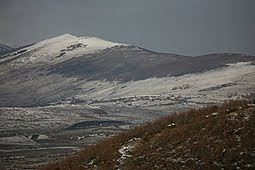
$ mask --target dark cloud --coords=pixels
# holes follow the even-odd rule
[[[159,0],[128,0],[104,0],[35,0],[0,0],[0,40],[6,42],[24,44],[33,42],[50,37],[68,33],[76,35],[81,35],[96,36],[104,39],[138,45],[153,50],[163,52],[170,52],[189,55],[196,55],[208,53],[227,52],[231,52],[255,54],[255,19],[254,0],[247,0],[243,1],[237,0]]]

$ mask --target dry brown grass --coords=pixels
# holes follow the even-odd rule
[[[131,152],[132,156],[124,161],[124,163],[118,168],[123,169],[218,169],[222,168],[229,169],[238,169],[255,168],[255,108],[248,105],[252,101],[229,101],[220,106],[210,106],[200,109],[192,109],[186,112],[173,114],[169,116],[161,118],[153,122],[149,122],[141,126],[136,127],[126,132],[120,133],[113,137],[99,141],[96,145],[90,146],[81,151],[75,156],[68,157],[63,161],[52,163],[40,168],[41,169],[107,169],[116,169],[117,160],[121,155],[118,150],[131,139],[136,138],[140,138],[136,146]],[[168,125],[174,123],[174,125],[169,127]]]

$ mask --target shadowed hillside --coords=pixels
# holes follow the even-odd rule
[[[181,76],[187,74],[198,73],[223,67],[230,63],[254,61],[254,56],[251,56],[239,54],[213,54],[195,57],[182,56],[176,54],[158,53],[150,51],[133,46],[122,46],[118,47],[114,47],[100,52],[82,56],[68,60],[53,66],[48,70],[51,74],[59,74],[68,77],[77,77],[92,80],[105,80],[113,81],[115,80],[124,82],[133,80],[134,81],[147,79],[153,77]]]
[[[63,161],[50,164],[39,168],[44,169],[222,169],[254,169],[255,165],[255,108],[254,102],[242,101],[229,101],[220,106],[210,106],[200,109],[192,109],[186,112],[173,114],[155,121],[147,123],[143,125],[99,142],[95,145],[88,147],[81,151],[76,156],[68,157]]]

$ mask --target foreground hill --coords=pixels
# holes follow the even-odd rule
[[[77,156],[68,157],[64,160],[41,167],[41,169],[223,169],[255,169],[255,103],[244,101],[232,101],[226,102],[220,106],[211,106],[195,110],[193,109],[186,112],[171,115],[135,128],[123,133],[118,134],[110,138],[101,141],[80,151]]]

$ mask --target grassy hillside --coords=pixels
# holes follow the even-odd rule
[[[110,138],[100,141],[95,145],[86,148],[77,155],[68,157],[63,161],[52,163],[40,168],[41,169],[222,169],[255,169],[255,111],[254,102],[242,101],[227,102],[220,106],[210,106],[200,109],[193,109],[183,113],[177,113],[146,124],[116,135]]]

